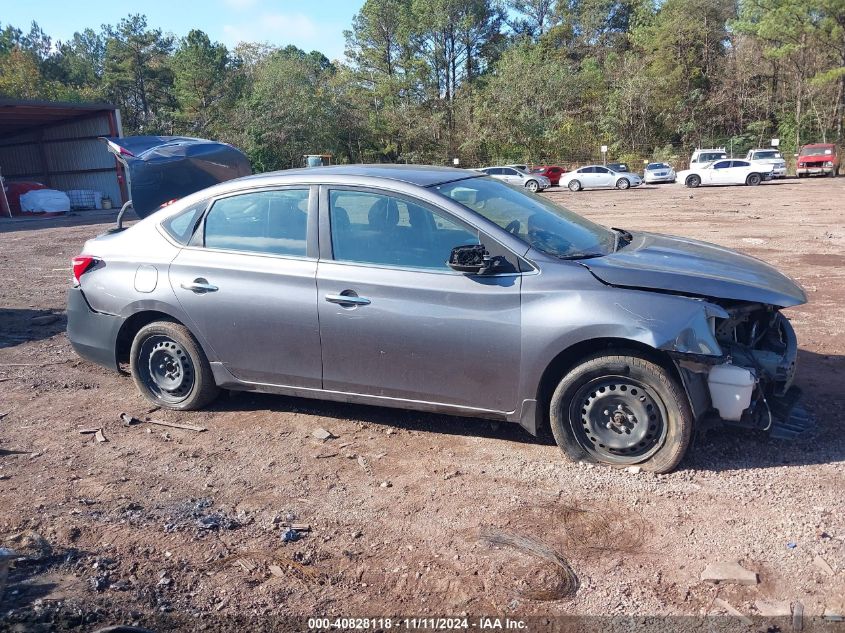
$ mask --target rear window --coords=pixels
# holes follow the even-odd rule
[[[161,225],[172,238],[183,245],[188,243],[195,229],[200,216],[207,206],[209,201],[205,200],[190,206],[179,213],[163,221]]]

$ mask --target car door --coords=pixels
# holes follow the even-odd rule
[[[728,160],[719,160],[712,164],[711,168],[708,170],[709,174],[709,181],[713,184],[731,184],[735,173],[732,167],[732,161]]]
[[[511,168],[502,168],[501,171],[505,181],[506,182],[513,185],[523,185],[523,180],[519,173],[515,169]]]
[[[597,166],[593,168],[594,170],[594,182],[596,187],[611,187],[615,185],[614,178],[614,173],[605,167],[601,166]]]
[[[212,202],[189,245],[180,252],[171,264],[169,274],[171,286],[186,313],[220,360],[233,375],[244,381],[316,388],[321,387],[321,362],[316,289],[317,253],[317,189],[305,186],[243,191],[220,197]]]
[[[596,186],[597,179],[597,175],[594,170],[596,169],[590,165],[577,170],[575,178],[580,182],[583,188],[591,188]]]
[[[399,399],[494,411],[513,411],[516,407],[516,392],[520,361],[520,276],[515,256],[503,252],[512,272],[494,275],[468,275],[451,270],[446,263],[453,246],[479,243],[479,237],[492,253],[501,247],[437,207],[403,195],[359,188],[327,186],[321,189],[320,260],[317,279],[324,390],[362,394],[382,399]]]
[[[486,174],[497,179],[502,180],[506,180],[503,174],[503,168],[491,167],[493,168],[488,168],[483,170]]]
[[[730,170],[730,184],[745,184],[748,174],[752,171],[750,162],[743,160],[733,160],[731,169]],[[764,173],[771,170],[771,165],[762,164],[757,166],[757,171]]]

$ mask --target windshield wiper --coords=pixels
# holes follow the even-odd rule
[[[615,227],[610,227],[615,233],[615,238],[613,252],[616,252],[625,245],[629,244],[634,239],[631,233],[623,229]],[[623,245],[622,240],[624,239],[625,243]]]
[[[573,254],[563,255],[558,255],[557,258],[563,260],[577,260],[595,258],[599,257],[603,257],[606,253],[577,253]]]

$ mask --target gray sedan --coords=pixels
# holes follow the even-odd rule
[[[73,263],[74,286],[69,290],[68,335],[79,355],[116,370],[129,369],[140,392],[157,406],[185,410],[211,405],[221,389],[256,391],[512,421],[535,433],[546,425],[568,457],[666,472],[679,464],[697,425],[719,421],[785,434],[802,424],[793,377],[798,342],[781,308],[805,303],[805,293],[793,281],[758,260],[706,243],[646,233],[604,228],[527,191],[473,171],[415,166],[342,166],[280,172],[228,181],[185,198],[131,226],[90,239]]]

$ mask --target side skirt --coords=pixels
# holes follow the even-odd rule
[[[224,389],[290,396],[329,401],[368,405],[437,413],[467,417],[472,417],[503,421],[519,422],[519,419],[514,419],[515,412],[505,412],[416,400],[362,394],[303,387],[247,382],[237,379],[219,362],[211,362],[211,367],[217,385]]]

